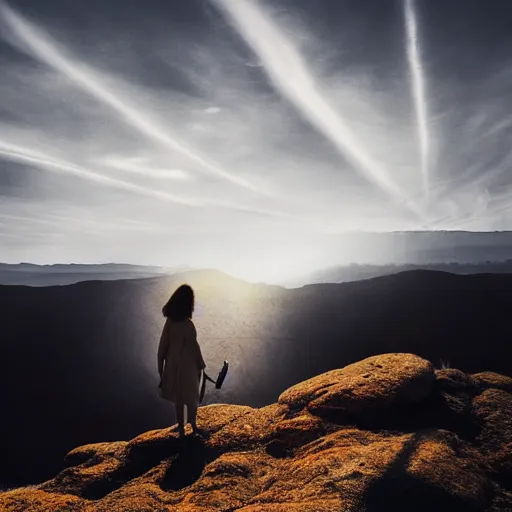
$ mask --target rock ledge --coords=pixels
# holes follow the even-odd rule
[[[66,455],[66,468],[53,479],[36,486],[0,493],[0,511],[33,512],[56,510],[63,512],[180,511],[306,512],[341,511],[351,512],[394,511],[511,511],[512,504],[512,379],[491,372],[471,376],[453,369],[435,371],[430,363],[412,354],[384,354],[320,375],[286,390],[275,404],[259,409],[241,406],[215,405],[200,408],[197,419],[204,435],[179,442],[176,427],[144,433],[128,442],[102,443],[78,447]]]

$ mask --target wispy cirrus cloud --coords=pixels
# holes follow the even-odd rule
[[[187,157],[204,169],[223,179],[242,187],[258,192],[258,188],[253,185],[246,180],[231,173],[210,161],[198,152],[170,135],[153,121],[144,113],[132,106],[128,100],[119,93],[111,90],[103,84],[100,77],[91,67],[79,62],[76,57],[66,54],[65,50],[59,48],[57,43],[40,29],[25,19],[5,3],[0,1],[0,11],[2,19],[12,33],[11,37],[21,50],[26,52],[60,72],[97,99],[116,111],[131,126],[155,142],[163,145],[171,151],[175,151]]]
[[[176,180],[180,181],[193,179],[190,173],[180,169],[155,168],[142,157],[134,157],[128,158],[120,156],[115,156],[110,155],[98,160],[98,164],[109,168],[121,170],[130,173],[167,180]]]
[[[212,198],[206,199],[187,198],[182,196],[178,196],[156,189],[142,186],[126,181],[110,177],[98,172],[89,170],[65,161],[56,160],[46,155],[6,143],[0,140],[0,156],[18,162],[24,162],[52,172],[70,174],[105,186],[117,188],[145,196],[154,198],[189,207],[208,207],[273,218],[279,218],[288,220],[292,222],[299,222],[305,225],[316,224],[306,218],[302,218],[294,214],[268,208],[248,206]]]
[[[191,199],[187,199],[164,192],[141,186],[125,181],[112,178],[103,174],[85,169],[68,162],[56,160],[48,156],[29,149],[18,147],[0,140],[0,156],[14,161],[27,163],[52,172],[71,174],[84,179],[103,185],[114,187],[144,195],[169,201],[178,204],[192,207],[201,205],[201,202]]]
[[[404,0],[404,10],[407,40],[407,55],[411,72],[412,86],[412,94],[414,101],[417,120],[417,127],[421,160],[421,170],[425,195],[428,199],[430,192],[429,165],[429,156],[430,146],[427,101],[426,94],[425,77],[420,52],[420,48],[417,19],[414,0]]]
[[[417,205],[409,203],[407,196],[384,166],[374,160],[364,145],[354,134],[340,113],[334,110],[321,92],[321,85],[308,68],[305,60],[293,43],[279,28],[265,11],[259,2],[244,0],[211,0],[232,22],[236,29],[258,55],[264,68],[276,86],[327,139],[331,141],[344,157],[348,159],[367,179],[383,191],[415,212],[421,214]]]

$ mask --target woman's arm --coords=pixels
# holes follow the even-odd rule
[[[199,369],[203,370],[206,366],[201,351],[200,347],[197,341],[197,332],[195,326],[191,320],[190,324],[191,326],[190,333],[192,349],[193,350],[195,359]]]
[[[160,339],[157,358],[158,362],[158,371],[161,379],[163,373],[165,358],[167,353],[169,341],[168,330],[168,324],[169,320],[166,320],[165,325],[164,325]]]

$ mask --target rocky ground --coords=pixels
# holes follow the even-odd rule
[[[179,441],[175,427],[148,432],[127,442],[103,443],[79,447],[66,455],[66,468],[53,479],[37,486],[12,490],[0,494],[0,510],[12,512],[61,511],[99,512],[200,511],[286,512],[331,511],[361,512],[382,511],[493,511],[512,511],[512,379],[493,373],[467,374],[455,369],[434,370],[430,362],[410,354],[387,354],[374,357],[318,376],[286,390],[275,404],[259,409],[241,406],[217,405],[200,408],[198,420],[203,435]]]

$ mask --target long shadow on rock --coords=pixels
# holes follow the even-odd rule
[[[472,440],[481,432],[481,424],[471,413],[471,396],[460,393],[456,395],[435,391],[426,399],[417,403],[385,408],[381,410],[372,409],[351,415],[343,412],[336,408],[323,408],[313,412],[332,423],[344,425],[349,424],[362,429],[379,431],[384,430],[410,433],[430,429],[442,429],[456,433],[461,439]]]
[[[199,438],[185,438],[178,454],[173,458],[160,483],[161,489],[165,491],[176,491],[182,489],[191,485],[199,479],[206,464],[210,460],[212,455],[205,446],[203,441]]]
[[[141,476],[155,467],[162,461],[173,456],[175,457],[179,449],[179,442],[177,438],[172,438],[159,441],[153,441],[132,446],[129,450],[123,465],[106,479],[93,482],[86,487],[83,492],[83,497],[92,500],[98,500],[118,489],[128,482]]]
[[[430,435],[429,431],[415,433],[405,444],[398,456],[388,467],[384,475],[373,483],[365,494],[365,512],[380,512],[384,510],[389,510],[395,512],[409,512],[413,510],[420,512],[470,512],[476,512],[482,510],[476,506],[469,503],[428,482],[411,475],[407,470],[411,458],[422,441]]]
[[[481,432],[481,426],[471,413],[471,397],[463,394],[453,395],[446,393],[434,392],[425,400],[418,403],[394,408],[383,413],[362,417],[360,423],[363,428],[375,428],[411,432],[427,429],[439,429],[448,430],[455,433],[461,438],[467,440],[472,440]]]

